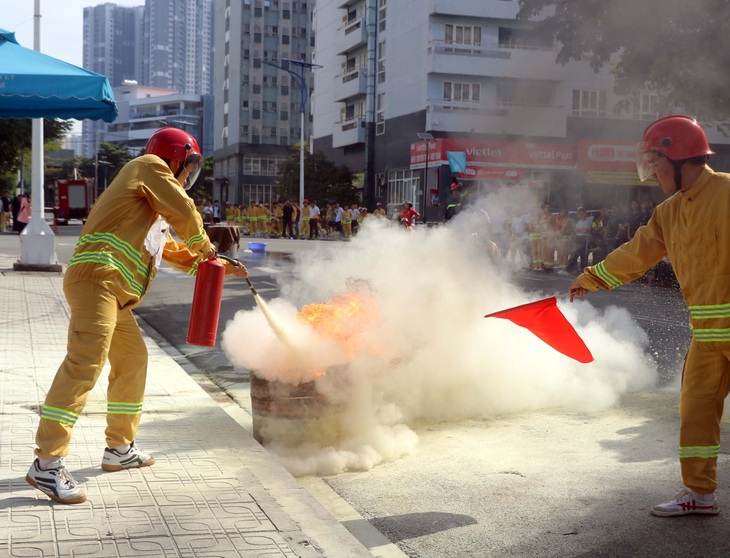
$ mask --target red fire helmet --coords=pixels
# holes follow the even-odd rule
[[[195,182],[203,165],[203,159],[197,142],[193,136],[183,130],[172,127],[165,127],[156,131],[149,139],[145,149],[145,154],[154,154],[165,160],[184,162],[182,166],[190,170],[184,189],[189,189]]]
[[[681,115],[671,115],[655,121],[646,128],[639,151],[643,153],[654,151],[662,153],[671,160],[683,160],[715,153],[710,149],[706,135],[700,124],[692,117]]]

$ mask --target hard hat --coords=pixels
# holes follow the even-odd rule
[[[380,206],[382,206],[382,204],[383,203],[379,202],[375,205]]]
[[[307,204],[309,203],[307,199],[304,199],[303,202],[303,204]]]
[[[640,148],[641,152],[657,151],[665,154],[667,158],[674,160],[681,160],[706,155],[711,155],[715,153],[710,149],[706,135],[700,124],[692,117],[681,115],[671,115],[655,121],[646,128]]]
[[[454,191],[454,190],[458,190],[459,186],[458,183],[453,183],[451,186],[451,190]]]
[[[715,154],[710,148],[706,135],[700,124],[692,117],[681,115],[671,115],[657,120],[647,127],[642,140],[637,149],[637,169],[640,179],[643,181],[654,173],[645,154],[652,152],[659,152],[672,161],[680,161],[697,157]]]
[[[188,177],[184,186],[187,191],[196,181],[203,165],[203,159],[197,142],[193,136],[183,130],[172,127],[165,127],[156,131],[149,139],[144,153],[156,155],[165,160],[183,162],[177,174],[179,175],[183,168],[187,168],[189,172]]]

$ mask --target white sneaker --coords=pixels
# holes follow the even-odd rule
[[[138,448],[132,443],[130,447],[125,453],[121,453],[114,449],[107,447],[104,452],[101,468],[108,471],[119,471],[124,469],[150,466],[155,463],[155,459]]]
[[[652,514],[659,516],[675,516],[691,514],[699,514],[716,515],[720,513],[719,505],[715,494],[702,494],[696,493],[691,490],[684,488],[673,500],[653,506],[651,510]]]
[[[60,466],[45,470],[40,467],[39,460],[36,458],[30,468],[25,480],[32,486],[49,496],[53,500],[65,504],[76,504],[86,502],[86,497],[85,493],[65,467],[63,463],[63,459],[60,459]]]

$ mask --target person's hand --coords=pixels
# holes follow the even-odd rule
[[[207,255],[205,256],[207,260],[212,260],[216,258],[216,249],[214,245],[211,245],[211,248]]]
[[[573,302],[575,297],[582,297],[588,294],[589,291],[580,285],[577,278],[574,279],[569,288],[570,302]]]
[[[242,278],[244,279],[248,277],[248,273],[247,269],[242,263],[238,262],[237,261],[237,265],[234,266],[233,270],[233,274],[235,277]]]

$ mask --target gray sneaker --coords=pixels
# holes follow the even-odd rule
[[[126,453],[121,453],[116,450],[107,447],[104,452],[101,468],[108,471],[119,471],[124,469],[150,466],[155,463],[155,459],[141,450],[133,442]]]
[[[670,501],[653,506],[651,510],[652,514],[659,516],[674,516],[694,514],[716,515],[720,513],[719,505],[715,493],[706,495],[696,493],[689,489],[685,488]]]
[[[86,497],[85,493],[65,467],[63,463],[63,459],[60,460],[60,466],[55,468],[50,468],[47,470],[41,469],[38,458],[36,458],[30,468],[25,480],[32,486],[49,496],[54,501],[65,504],[76,504],[86,502]]]

